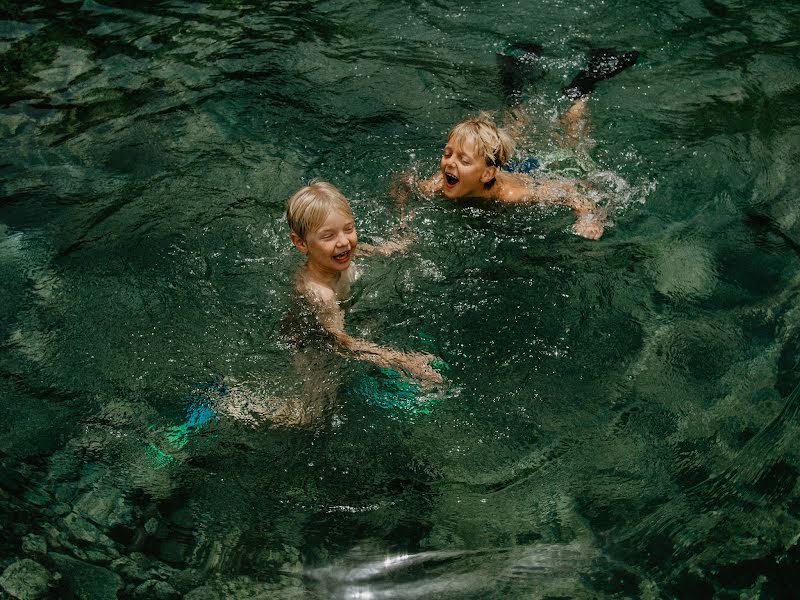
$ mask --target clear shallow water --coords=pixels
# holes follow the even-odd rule
[[[1,3],[0,373],[6,417],[0,433],[3,568],[30,557],[48,572],[54,596],[113,597],[447,598],[791,596],[798,565],[798,239],[798,9],[790,2],[580,3],[443,4],[439,3],[47,3],[25,6]],[[527,147],[557,174],[604,172],[615,224],[600,242],[587,242],[569,233],[570,216],[561,211],[419,203],[415,220],[417,241],[405,257],[372,260],[347,320],[351,332],[398,347],[436,350],[450,365],[449,384],[430,413],[411,416],[369,404],[355,391],[369,369],[331,356],[326,361],[337,409],[316,432],[257,428],[223,417],[189,428],[200,384],[234,379],[279,398],[297,394],[304,379],[281,332],[298,257],[289,244],[282,211],[286,197],[313,176],[331,180],[352,199],[363,239],[387,239],[396,223],[390,172],[432,170],[448,127],[477,110],[502,108],[493,54],[517,39],[543,43],[547,76],[528,91],[526,104],[537,125]],[[583,65],[588,47],[636,48],[643,54],[637,67],[600,86],[592,99],[594,167],[564,156],[548,142],[553,119],[565,107],[558,91]]]

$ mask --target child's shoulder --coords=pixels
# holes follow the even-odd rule
[[[336,301],[336,291],[332,288],[315,281],[306,274],[301,272],[297,276],[295,280],[295,289],[301,296],[311,303],[315,305],[327,304]]]
[[[351,264],[346,270],[342,272],[338,281],[334,287],[330,286],[318,281],[302,271],[297,274],[295,281],[295,289],[299,294],[314,305],[321,305],[334,304],[345,298],[349,295],[351,285],[358,279],[359,271],[355,264]]]
[[[496,199],[507,202],[523,202],[530,199],[534,194],[534,190],[536,183],[532,176],[524,173],[512,173],[504,172],[502,176],[501,185]]]

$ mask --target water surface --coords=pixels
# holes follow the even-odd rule
[[[0,3],[0,395],[7,414],[0,432],[1,566],[31,557],[50,574],[53,597],[442,598],[790,597],[797,580],[800,503],[798,492],[798,299],[800,12],[793,2],[470,2],[46,2],[36,4]],[[350,332],[387,345],[438,353],[451,367],[432,409],[411,414],[368,401],[358,384],[380,372],[333,355],[322,360],[335,405],[320,428],[287,431],[199,413],[204,398],[216,403],[231,380],[279,399],[297,395],[310,374],[299,368],[282,330],[300,257],[290,244],[282,212],[287,196],[315,176],[331,181],[351,199],[363,240],[380,241],[394,236],[399,214],[390,193],[394,172],[432,172],[449,127],[478,110],[503,110],[494,55],[516,40],[542,43],[546,75],[524,94],[535,126],[524,146],[554,174],[596,178],[613,204],[612,226],[598,243],[573,236],[568,211],[416,201],[414,246],[401,258],[370,260],[347,321]],[[636,48],[642,54],[638,65],[598,87],[590,102],[595,146],[588,162],[550,142],[556,116],[567,107],[560,93],[594,47]]]

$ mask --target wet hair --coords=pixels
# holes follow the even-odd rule
[[[347,199],[337,188],[328,182],[320,181],[313,181],[308,185],[303,187],[293,194],[287,202],[286,217],[291,230],[301,238],[305,239],[308,233],[312,232],[322,225],[329,213],[334,210],[353,218],[352,210]]]
[[[496,125],[490,113],[482,112],[475,117],[469,118],[454,126],[448,134],[448,140],[470,140],[475,142],[479,152],[484,155],[487,166],[501,167],[506,164],[513,154],[515,146],[511,136],[503,129]]]

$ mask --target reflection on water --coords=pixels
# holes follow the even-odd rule
[[[552,595],[570,590],[585,572],[595,551],[576,545],[541,545],[533,547],[496,548],[486,551],[430,551],[411,554],[384,554],[361,547],[353,548],[334,564],[308,571],[305,576],[313,581],[316,591],[321,597],[352,600],[363,599],[402,598],[402,599],[484,597],[497,589],[512,588],[529,593],[534,592],[543,595]]]
[[[0,588],[14,597],[299,598],[791,597],[798,564],[798,290],[800,121],[796,117],[798,8],[791,3],[684,2],[675,6],[506,2],[488,15],[480,2],[456,7],[435,2],[104,3],[48,1],[32,5],[0,3],[0,388],[7,414],[0,431]],[[422,396],[413,383],[328,353],[300,362],[285,333],[292,274],[300,262],[288,241],[282,205],[298,186],[316,176],[332,181],[351,198],[363,239],[391,238],[399,215],[389,192],[396,172],[431,173],[450,125],[479,110],[503,108],[494,54],[518,40],[543,44],[542,77],[523,94],[532,125],[522,149],[554,174],[591,180],[613,223],[602,240],[590,243],[570,234],[571,217],[561,210],[427,202],[415,203],[414,243],[406,255],[371,262],[347,317],[350,332],[387,345],[435,353],[449,364],[446,387]],[[594,46],[638,49],[641,62],[593,93],[590,156],[567,152],[549,141],[565,103],[559,94]],[[270,427],[284,399],[324,398],[315,428]]]

